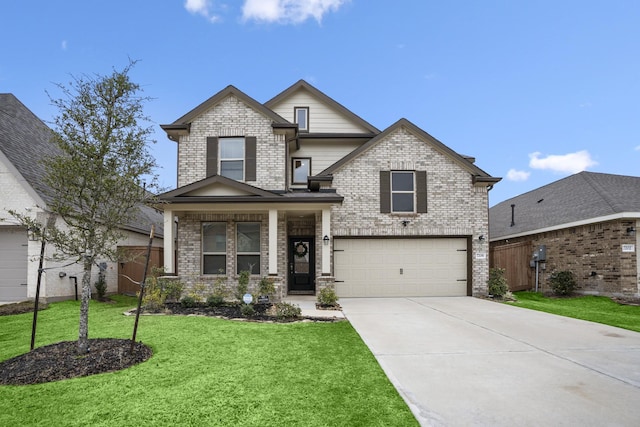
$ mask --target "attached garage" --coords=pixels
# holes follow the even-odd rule
[[[26,231],[18,228],[0,228],[0,301],[23,301],[27,299],[28,240]]]
[[[341,297],[380,297],[441,296],[462,296],[471,295],[468,267],[468,238],[343,238],[335,237],[334,242],[334,272],[337,294]]]

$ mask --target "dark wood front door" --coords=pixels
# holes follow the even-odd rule
[[[289,272],[288,289],[290,294],[315,294],[315,249],[313,237],[305,237],[295,238],[293,237],[289,239]]]

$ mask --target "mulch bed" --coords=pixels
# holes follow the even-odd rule
[[[13,358],[0,363],[0,385],[25,385],[49,382],[121,370],[148,360],[152,355],[152,349],[139,342],[134,344],[133,354],[130,353],[132,341],[124,339],[100,338],[102,339],[89,339],[89,352],[82,355],[77,354],[77,341],[67,341],[37,348],[32,351]]]

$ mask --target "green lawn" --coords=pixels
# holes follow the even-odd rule
[[[550,298],[534,292],[516,292],[517,302],[511,304],[517,306],[579,319],[605,324],[630,330],[640,332],[640,306],[621,305],[606,297],[594,296],[584,296],[568,298]]]
[[[409,426],[417,424],[409,409],[386,377],[371,353],[348,322],[273,324],[230,321],[204,317],[142,316],[138,331],[138,339],[151,346],[155,354],[148,361],[123,371],[51,383],[26,386],[0,386],[0,426],[135,426],[139,425],[168,426]],[[37,347],[57,342],[77,339],[79,304],[76,300],[52,304],[38,315]],[[135,318],[123,316],[122,311],[135,305],[134,298],[117,297],[117,304],[91,303],[89,338],[130,338]],[[0,361],[29,351],[32,313],[0,317]]]

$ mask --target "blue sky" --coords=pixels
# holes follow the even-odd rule
[[[139,61],[130,75],[153,100],[146,109],[157,130],[152,151],[162,169],[158,170],[162,186],[173,188],[176,182],[176,145],[167,139],[158,125],[172,122],[230,83],[262,103],[302,78],[382,130],[403,116],[461,154],[475,156],[477,165],[492,175],[504,178],[490,193],[490,206],[582,170],[639,176],[640,166],[640,2],[633,0],[446,1],[424,0],[387,1],[345,0],[84,0],[4,0],[0,9],[4,21],[0,31],[0,92],[11,92],[39,117],[47,122],[56,114],[45,91],[60,97],[55,83],[68,83],[72,75],[105,74],[124,67],[130,58]]]

